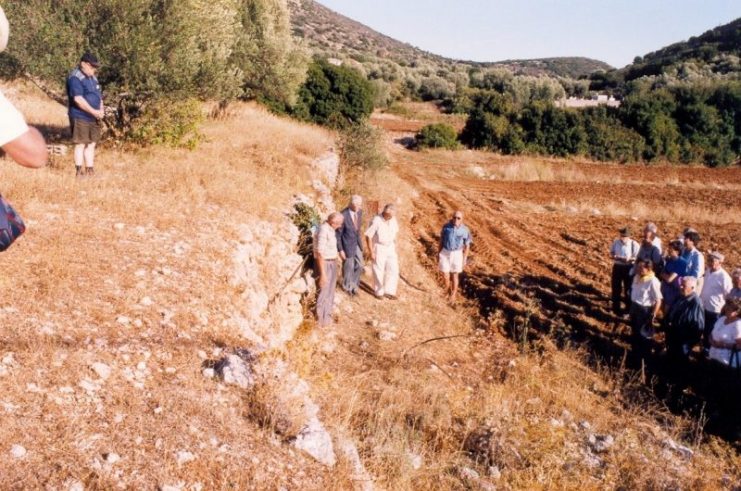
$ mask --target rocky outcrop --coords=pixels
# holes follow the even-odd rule
[[[343,460],[347,461],[360,488],[368,490],[373,488],[371,479],[363,466],[354,443],[345,436],[333,438],[320,420],[320,409],[311,398],[309,384],[292,371],[286,363],[276,356],[294,336],[304,319],[302,296],[315,292],[315,284],[310,274],[302,274],[304,259],[297,252],[299,231],[287,216],[281,223],[256,220],[241,229],[241,238],[234,257],[235,267],[232,283],[240,292],[240,302],[235,307],[235,324],[249,345],[249,349],[240,349],[218,361],[208,375],[216,374],[225,383],[235,385],[247,391],[251,418],[272,429],[286,441],[327,466],[336,465],[335,441]],[[339,169],[339,157],[331,152],[313,162],[312,171],[315,178],[311,183],[316,195],[315,199],[301,195],[295,199],[317,208],[324,216],[335,209],[331,191],[336,182]]]

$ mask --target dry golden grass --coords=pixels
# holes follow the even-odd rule
[[[351,191],[381,202],[397,201],[402,229],[400,249],[402,275],[423,286],[423,292],[402,283],[398,303],[378,302],[366,294],[353,301],[345,298],[337,331],[317,336],[306,330],[293,342],[294,366],[316,387],[329,425],[343,430],[355,438],[368,471],[384,489],[478,489],[459,475],[462,468],[473,468],[487,481],[501,489],[716,489],[740,478],[738,455],[727,445],[713,439],[693,447],[698,453],[688,462],[667,450],[664,441],[670,438],[680,442],[689,435],[698,435],[695,422],[668,414],[657,402],[633,402],[626,394],[635,388],[623,382],[624,373],[589,368],[584,351],[569,349],[561,352],[546,339],[537,348],[519,355],[512,344],[499,334],[504,326],[496,315],[491,324],[481,325],[474,305],[449,307],[431,271],[435,267],[411,233],[414,214],[425,212],[414,208],[415,191],[391,170],[367,177],[363,184],[347,183]],[[464,444],[471,433],[483,427],[494,432],[492,456],[501,473],[499,480],[489,476],[488,463],[476,462]],[[587,455],[589,434],[614,436],[614,446],[595,463]],[[373,321],[399,335],[394,342],[379,341]],[[322,344],[336,335],[337,350],[327,354]],[[461,336],[417,346],[419,342],[440,336]]]
[[[0,317],[0,356],[12,352],[15,363],[0,381],[0,489],[64,488],[66,482],[80,481],[90,489],[152,489],[165,484],[202,485],[204,489],[326,486],[327,472],[319,465],[279,443],[272,434],[245,418],[245,401],[238,390],[224,389],[201,375],[202,357],[216,358],[220,348],[243,345],[232,324],[233,304],[239,297],[229,282],[240,224],[279,218],[295,192],[308,192],[308,164],[334,144],[331,133],[271,116],[257,106],[239,104],[229,119],[208,122],[204,130],[205,142],[194,152],[157,148],[128,152],[106,149],[99,153],[96,178],[76,180],[71,160],[60,169],[25,170],[7,161],[2,162],[2,191],[27,221],[28,231],[2,258]],[[66,115],[27,86],[8,95],[24,108],[31,123],[64,126]],[[96,362],[109,364],[113,375],[101,382],[89,366]],[[8,453],[12,444],[20,444],[29,451],[24,459],[16,460]],[[193,462],[177,464],[175,453],[188,450],[197,457]],[[104,455],[113,451],[122,457],[116,464],[106,464]],[[92,391],[80,386],[92,381]]]
[[[0,378],[0,489],[62,489],[75,479],[92,489],[148,489],[181,482],[184,489],[300,489],[352,489],[352,471],[345,463],[330,471],[280,442],[272,432],[249,421],[244,394],[204,378],[200,373],[203,360],[217,358],[222,348],[243,344],[232,324],[233,304],[239,297],[231,284],[232,258],[240,224],[280,218],[293,192],[308,192],[308,163],[334,144],[329,132],[275,117],[252,105],[237,105],[228,119],[208,122],[204,131],[207,140],[194,152],[157,148],[133,152],[103,150],[95,179],[75,180],[71,162],[61,169],[32,171],[2,162],[2,191],[28,220],[28,233],[2,257],[0,316],[0,359],[13,352],[8,375]],[[310,382],[324,422],[332,431],[348,433],[357,443],[363,461],[381,489],[467,489],[458,469],[471,466],[489,480],[487,465],[475,462],[463,446],[471,431],[486,425],[498,439],[491,453],[502,474],[496,485],[506,489],[599,489],[718,488],[739,480],[739,458],[727,445],[712,439],[695,446],[695,458],[686,462],[666,452],[661,440],[694,433],[692,422],[625,399],[620,375],[587,368],[579,351],[560,352],[545,341],[538,351],[521,354],[499,334],[500,322],[483,325],[473,306],[447,306],[418,241],[410,235],[416,192],[391,169],[367,178],[363,186],[346,182],[346,192],[361,191],[368,199],[398,203],[403,232],[400,248],[402,273],[423,289],[402,284],[400,301],[380,304],[368,295],[343,303],[341,322],[334,331],[318,331],[307,321],[281,357]],[[32,121],[63,126],[67,118],[28,88],[20,88]],[[581,422],[588,421],[594,433],[614,435],[614,448],[594,468],[583,458],[587,433]],[[482,154],[463,152],[456,154],[419,154],[432,173],[440,156],[478,165]],[[368,321],[376,320],[397,333],[397,341],[382,343]],[[114,370],[109,379],[101,382],[89,367],[103,361]],[[29,450],[25,459],[15,460],[8,451],[16,443]],[[178,465],[176,455],[182,450],[195,454],[196,460]],[[452,335],[461,337],[414,346],[428,338]],[[119,463],[104,462],[110,451],[121,456]],[[409,454],[420,456],[418,469]]]

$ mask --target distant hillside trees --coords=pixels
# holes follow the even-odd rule
[[[741,156],[741,81],[689,84],[655,88],[650,85],[638,83],[630,85],[622,105],[618,108],[595,107],[582,110],[558,108],[548,101],[533,101],[523,104],[516,102],[513,94],[494,91],[480,91],[472,95],[472,106],[460,140],[474,148],[485,148],[509,154],[525,152],[556,156],[585,155],[598,160],[629,161],[641,160],[652,161],[660,160],[682,163],[701,162],[710,166],[725,166],[738,161]]]
[[[306,57],[291,39],[286,0],[62,0],[51,2],[44,0],[27,0],[5,4],[13,34],[9,51],[0,57],[0,66],[6,76],[29,76],[40,81],[52,92],[62,95],[67,74],[86,49],[96,53],[103,63],[99,77],[109,104],[121,103],[116,121],[121,136],[152,135],[153,140],[172,140],[156,133],[172,131],[176,136],[182,129],[167,127],[180,124],[197,117],[191,100],[202,99],[227,101],[239,98],[267,97],[292,103],[305,74]],[[178,109],[184,121],[157,118],[163,105]],[[136,125],[146,122],[153,127],[144,131]]]
[[[310,65],[306,79],[298,94],[298,102],[292,110],[293,114],[303,119],[338,128],[344,128],[363,121],[372,113],[375,94],[374,89],[370,82],[356,70],[343,66],[335,66],[324,60],[317,60]]]

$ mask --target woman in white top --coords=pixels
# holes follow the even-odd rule
[[[653,338],[654,330],[653,326],[654,321],[660,310],[662,302],[662,298],[660,282],[653,272],[653,261],[639,259],[636,263],[636,271],[631,290],[630,323],[634,342],[639,343]]]
[[[736,367],[738,364],[737,356],[732,358],[734,348],[741,349],[741,299],[735,298],[728,298],[721,313],[721,317],[716,321],[710,337],[710,343],[709,358],[726,365],[730,365]]]

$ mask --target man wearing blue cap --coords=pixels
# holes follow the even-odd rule
[[[70,73],[67,82],[67,88],[70,126],[74,145],[74,158],[77,176],[83,176],[83,162],[85,166],[85,175],[94,175],[95,147],[101,136],[101,127],[100,122],[104,116],[104,108],[100,85],[95,75],[100,65],[99,60],[92,54],[87,52],[82,56],[79,66]]]

